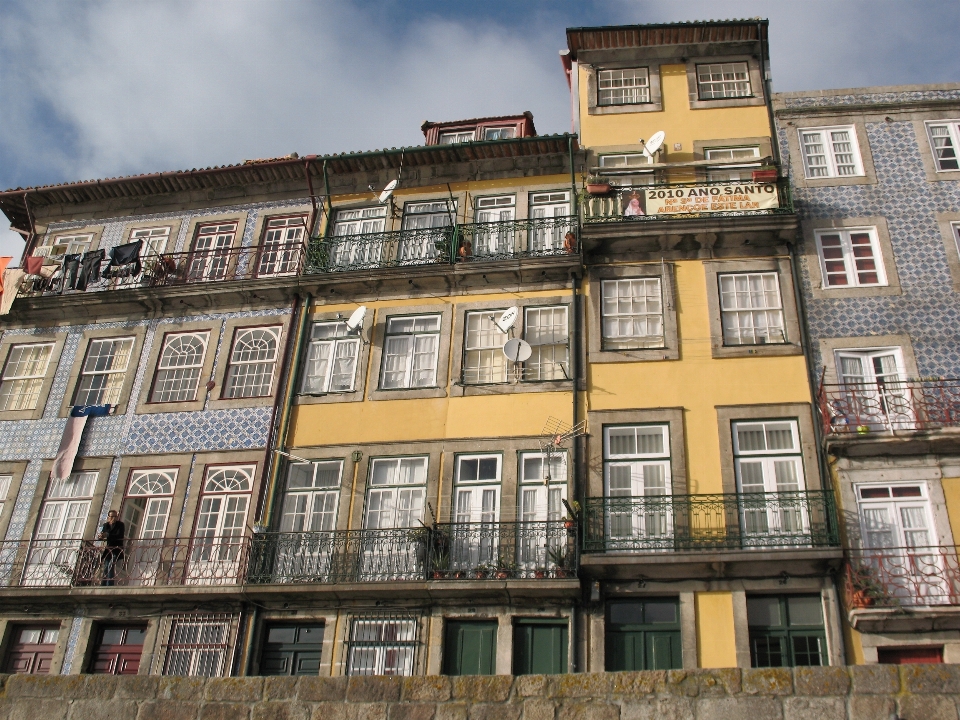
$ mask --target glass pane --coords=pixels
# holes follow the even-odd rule
[[[674,623],[678,622],[677,615],[678,608],[677,603],[670,601],[648,601],[646,604],[646,621],[648,624],[665,623]]]
[[[817,596],[800,596],[798,597],[787,597],[787,603],[789,620],[791,626],[821,626],[823,622],[821,597]]]
[[[747,597],[748,622],[749,626],[778,627],[784,624],[781,617],[780,602],[779,597]]]

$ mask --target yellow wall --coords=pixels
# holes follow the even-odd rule
[[[699,668],[722,668],[737,667],[736,644],[733,610],[733,597],[731,592],[698,592],[696,596],[696,621]]]
[[[629,113],[602,115],[588,115],[587,81],[589,70],[581,65],[579,72],[580,102],[580,132],[581,144],[588,147],[611,145],[637,144],[639,138],[650,138],[655,131],[663,130],[666,134],[667,156],[672,163],[693,160],[693,140],[721,139],[770,136],[769,118],[765,106],[695,109],[690,108],[686,69],[684,65],[661,65],[662,112]],[[673,145],[678,142],[682,143],[682,151],[673,151]]]

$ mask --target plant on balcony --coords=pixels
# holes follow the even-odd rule
[[[555,576],[559,578],[564,578],[572,575],[573,571],[574,558],[572,553],[567,551],[565,547],[559,546],[547,546],[547,558],[555,566],[554,571]]]
[[[515,577],[518,571],[518,567],[517,564],[500,557],[497,561],[494,572],[494,576],[498,579],[507,579],[511,577]]]
[[[586,179],[586,190],[592,195],[604,195],[610,192],[611,188],[611,182],[609,178],[598,176],[591,176]]]
[[[886,600],[889,596],[886,588],[880,580],[877,569],[873,566],[862,563],[855,567],[851,567],[849,573],[851,588],[851,604],[853,608],[863,608],[872,606],[877,601]]]
[[[474,570],[474,574],[475,578],[479,579],[483,579],[489,577],[491,573],[495,571],[495,566],[484,563],[480,563]]]
[[[448,576],[448,570],[449,556],[447,552],[434,550],[432,561],[432,570],[431,577],[434,579],[442,579]]]

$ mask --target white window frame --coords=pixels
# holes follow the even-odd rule
[[[670,541],[673,536],[671,444],[669,424],[612,425],[603,427],[603,462],[604,496],[609,502],[605,522],[608,542],[644,540],[645,542]],[[613,452],[611,435],[632,433],[634,452]],[[629,487],[611,487],[613,476],[625,469],[629,474]],[[641,435],[659,439],[660,449],[645,451],[641,448]],[[649,497],[662,498],[662,500],[638,500]]]
[[[405,202],[401,224],[401,232],[397,256],[398,261],[402,263],[416,263],[435,260],[438,255],[437,241],[442,239],[445,243],[448,236],[446,228],[452,228],[452,223],[456,222],[457,201],[442,200]]]
[[[750,76],[749,64],[745,61],[715,63],[698,63],[695,68],[698,96],[699,101],[747,98],[754,97]],[[742,78],[736,77],[742,73]],[[718,73],[719,79],[714,78]],[[703,79],[706,72],[707,79]],[[731,73],[733,77],[726,77]]]
[[[798,128],[798,140],[804,168],[805,178],[810,179],[862,177],[864,172],[856,125]],[[819,146],[822,151],[815,154],[808,153],[808,145],[805,141],[805,135],[819,134]],[[837,145],[848,142],[831,137],[834,132],[849,132],[850,149],[838,149]],[[823,162],[811,163],[811,157],[823,158]],[[844,162],[837,162],[842,157]],[[845,169],[852,167],[852,172]]]
[[[502,476],[502,455],[497,453],[484,453],[482,454],[460,454],[456,456],[455,492],[452,507],[453,521],[458,524],[467,523],[491,523],[499,521],[500,511],[500,496]],[[493,478],[479,477],[480,463],[494,461],[494,474]],[[464,477],[464,463],[477,462],[478,478]],[[493,500],[492,506],[485,501],[491,496]],[[480,503],[475,502],[476,497],[480,499]]]
[[[947,120],[926,121],[927,135],[936,172],[955,172],[960,170],[960,120],[951,119]],[[938,149],[935,141],[934,130],[934,128],[944,127],[948,134],[941,136],[947,138],[948,144],[939,149],[949,149],[953,151],[953,158],[938,158]],[[949,160],[958,167],[942,167],[941,159]]]
[[[654,163],[654,157],[647,152],[637,152],[633,153],[611,153],[600,155],[598,161],[604,175],[615,175],[618,183],[622,186],[643,186],[655,184],[656,180],[654,170],[645,168]]]
[[[114,338],[92,338],[88,342],[74,396],[73,405],[88,406],[109,404],[116,405],[120,402],[121,396],[135,341],[135,337],[118,337]],[[95,359],[91,368],[92,348],[101,346],[107,343],[115,343],[114,350],[107,357],[111,358],[108,366],[101,367]],[[94,389],[95,378],[103,378],[103,385]],[[114,366],[113,362],[117,362],[119,357],[122,364]]]
[[[351,620],[347,648],[347,675],[390,676],[412,676],[414,672],[419,629],[419,621],[414,618],[370,618],[356,617]],[[394,637],[387,638],[388,633]]]
[[[232,618],[227,615],[197,615],[179,616],[171,620],[162,674],[192,677],[219,677],[229,674],[228,665],[231,646]]]
[[[196,400],[209,342],[210,331],[188,332],[168,333],[164,335],[163,342],[158,358],[150,399],[150,403],[192,402]],[[191,338],[197,340],[202,348],[198,358],[193,354],[185,357],[182,352],[175,356],[167,357],[166,352],[179,338]],[[172,387],[168,389],[161,389],[161,384],[167,384],[168,380]]]
[[[523,365],[523,381],[536,382],[571,379],[569,367],[570,352],[569,341],[569,307],[565,305],[552,305],[550,306],[528,306],[524,308],[524,323],[523,327],[524,339],[531,345],[532,355]],[[555,319],[558,313],[562,313],[562,322],[554,322],[545,330],[532,320],[534,316],[542,318],[547,313]]]
[[[720,273],[717,278],[720,303],[722,331],[724,346],[735,346],[769,344],[783,344],[787,342],[785,331],[783,305],[778,272]],[[769,303],[771,294],[776,294],[776,303]],[[758,280],[762,286],[758,291],[753,286]],[[747,287],[743,290],[737,285],[746,281]]]
[[[230,351],[230,359],[224,381],[224,399],[235,399],[271,396],[273,389],[273,384],[282,333],[282,326],[236,327]],[[273,336],[273,352],[260,357],[261,351],[257,351],[257,356],[252,358],[238,357],[238,344],[244,336],[262,332]],[[254,378],[255,384],[240,384],[238,380],[244,380]],[[250,368],[250,374],[241,369]],[[266,385],[265,391],[259,393]],[[266,377],[269,369],[269,378]]]
[[[361,340],[356,334],[351,334],[343,320],[315,322],[312,326],[301,393],[320,395],[351,392],[355,391],[357,365],[360,352]],[[321,331],[325,332],[329,329],[331,333],[318,336]],[[334,378],[341,378],[335,386]],[[350,382],[344,382],[347,377]]]
[[[855,485],[854,490],[858,506],[858,512],[864,549],[903,548],[926,547],[939,545],[927,482],[914,482],[884,483],[864,483]],[[889,528],[894,536],[892,544],[878,544],[871,541],[871,536],[877,534],[877,530],[868,527],[868,518],[864,510],[883,506],[888,512]],[[908,539],[911,530],[915,531],[919,528],[906,528],[902,512],[906,505],[921,508],[927,526],[921,529],[927,534],[926,542],[921,545]],[[887,490],[889,494],[884,498],[863,498],[863,492],[878,491]],[[897,490],[912,490],[919,489],[919,495],[895,494]]]
[[[649,67],[597,69],[597,106],[618,106],[650,103],[651,99]]]
[[[343,266],[375,264],[381,261],[384,244],[381,237],[371,237],[355,238],[355,236],[374,236],[384,233],[387,209],[384,204],[368,207],[339,209],[336,214],[331,239],[335,241],[332,251],[331,264],[335,266]]]
[[[843,228],[821,229],[815,231],[822,278],[821,289],[826,290],[859,287],[883,287],[888,285],[888,279],[885,270],[882,252],[876,227],[861,227],[857,228]],[[869,236],[872,259],[875,265],[875,271],[868,268],[860,270],[856,267],[857,260],[852,235],[860,235],[865,234]],[[823,237],[833,235],[840,236],[842,258],[826,258],[826,252],[823,243]],[[834,263],[842,259],[846,284],[829,284],[829,277],[840,273],[828,269],[828,262]],[[860,273],[876,272],[877,282],[861,282]]]
[[[163,539],[165,536],[178,475],[178,468],[147,468],[132,470],[123,504],[121,518],[126,525],[126,537],[127,541]]]
[[[230,255],[239,225],[238,221],[200,223],[196,229],[191,253],[190,266],[188,276],[193,279],[214,280],[220,280],[226,278],[230,268]]]
[[[704,149],[704,160],[744,160],[744,164],[733,164],[706,168],[708,182],[735,182],[752,181],[752,171],[760,166],[760,146],[739,146],[737,147],[710,148]],[[749,155],[737,155],[736,153],[742,153],[749,150]],[[756,158],[756,162],[749,161]]]
[[[515,139],[517,136],[517,128],[514,126],[499,126],[495,127],[487,127],[483,128],[483,140],[488,141],[510,139]],[[496,137],[491,137],[491,135],[499,135]]]
[[[329,532],[336,529],[339,496],[342,479],[343,460],[323,460],[306,463],[293,463],[289,466],[280,523],[280,532],[290,533],[303,532]]]
[[[902,348],[895,346],[882,348],[838,348],[834,352],[838,380],[843,389],[846,404],[855,415],[857,426],[864,425],[873,429],[913,429],[916,421],[911,387],[905,382],[907,378]],[[860,361],[862,374],[855,376],[844,374],[843,359],[856,359]],[[876,361],[891,357],[896,367],[885,372],[877,372]],[[837,423],[846,422],[853,423],[855,418],[844,418],[842,406],[832,422]],[[853,380],[854,376],[863,380]]]
[[[162,227],[142,228],[137,228],[132,230],[130,235],[129,242],[142,241],[141,258],[145,258],[151,256],[158,256],[165,253],[171,230],[169,226]]]
[[[37,406],[52,355],[54,343],[24,343],[10,345],[0,382],[0,410],[9,411],[35,410]],[[40,357],[31,357],[24,359],[24,355],[31,352],[38,352]],[[14,358],[15,353],[18,357]]]
[[[504,307],[498,310],[480,311],[467,311],[464,316],[464,336],[462,374],[462,382],[466,385],[499,384],[507,382],[508,378],[507,360],[501,349],[509,337],[494,324],[494,318],[504,311]],[[471,330],[472,321],[479,326]]]
[[[23,585],[58,586],[70,585],[88,520],[93,495],[99,475],[98,471],[74,472],[66,479],[56,479],[51,477],[41,506],[24,568]]]
[[[364,530],[382,530],[417,527],[422,520],[425,503],[427,476],[429,469],[429,456],[408,456],[410,457],[373,458],[370,463],[370,481],[367,489],[364,513]],[[378,499],[376,506],[370,502],[375,495]],[[382,467],[388,478],[378,473]],[[387,501],[386,507],[380,503],[383,499]]]
[[[266,217],[262,240],[257,259],[257,277],[291,275],[297,270],[297,264],[307,228],[307,214],[300,214]]]
[[[530,192],[529,197],[529,219],[535,221],[539,219],[547,220],[551,219],[568,218],[571,212],[570,195],[569,191],[547,191],[543,192]],[[546,227],[534,227],[529,234],[529,251],[534,252],[551,252],[562,248],[566,232],[573,230],[575,221],[571,217],[571,225],[561,223]]]
[[[68,254],[83,254],[91,249],[94,235],[91,233],[79,233],[77,234],[62,234],[53,236],[47,246],[50,248],[49,252],[49,256],[58,256]]]
[[[385,323],[379,389],[390,390],[433,388],[437,386],[437,365],[439,356],[440,334],[442,326],[442,317],[439,313],[404,316],[388,316]],[[436,330],[417,329],[417,325],[424,321],[436,321]],[[394,328],[404,322],[413,322],[413,329],[409,331],[399,331]],[[399,377],[399,382],[391,381],[388,385],[388,375]],[[403,352],[394,352],[395,348],[401,348]],[[422,366],[417,368],[418,360]],[[432,341],[432,348],[428,347]],[[406,345],[405,349],[400,346]]]
[[[13,478],[13,475],[9,474],[2,474],[0,477],[0,514],[1,516],[8,497]]]
[[[453,145],[474,142],[476,138],[476,129],[469,130],[440,132],[438,138],[438,145]]]
[[[601,279],[601,342],[604,350],[624,350],[658,348],[665,347],[663,288],[662,277],[636,277]],[[630,305],[628,312],[620,312],[621,299],[620,292],[621,288],[631,289],[631,294],[625,295],[621,301]],[[644,327],[649,331],[652,323],[659,328],[659,332],[653,333],[637,334],[633,332],[639,325]],[[633,295],[632,291],[636,286],[648,290],[655,286],[655,295],[648,292],[641,296]],[[616,312],[608,313],[608,306],[612,303],[616,304]],[[612,287],[616,293],[610,298],[607,294]],[[621,334],[620,329],[629,327],[628,331]],[[616,334],[608,333],[615,326]],[[635,312],[638,302],[641,311]]]

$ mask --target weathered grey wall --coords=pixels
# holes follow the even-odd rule
[[[737,669],[535,676],[442,677],[394,678],[372,677],[334,678],[242,678],[210,679],[139,676],[125,677],[83,676],[0,676],[0,720],[377,720],[710,720],[894,720],[957,720],[960,697],[960,665],[875,666],[742,670]]]

